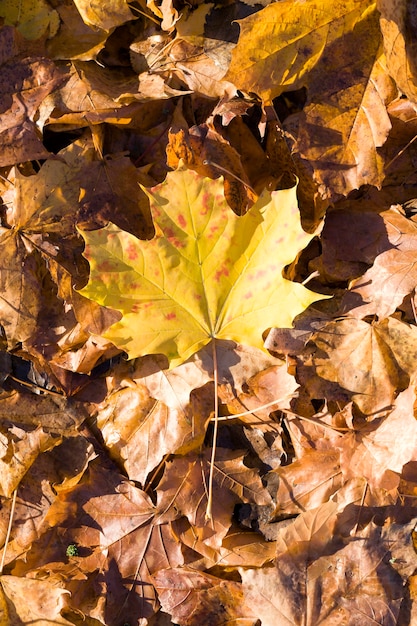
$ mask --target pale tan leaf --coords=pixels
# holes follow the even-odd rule
[[[316,508],[329,499],[342,485],[342,474],[338,452],[329,450],[307,450],[300,459],[288,465],[279,468],[270,472],[279,478],[278,490],[275,497],[277,504],[274,514],[275,516],[292,514],[311,509]]]
[[[224,580],[186,567],[168,570],[158,571],[153,578],[163,610],[172,615],[173,622],[185,626],[200,626],[210,615],[210,625],[219,626],[226,623],[235,626],[254,626],[258,621],[257,617],[245,601],[240,583]]]
[[[336,444],[340,451],[342,472],[346,479],[353,477],[365,477],[371,488],[383,489],[394,494],[399,485],[401,473],[404,465],[416,458],[417,450],[417,421],[412,413],[416,395],[412,386],[397,396],[393,411],[379,423],[370,423],[356,432],[348,433]]]
[[[210,470],[211,450],[207,449],[202,455],[190,455],[167,462],[164,476],[158,488],[158,509],[166,511],[172,507],[181,514],[186,516],[193,527],[196,537],[211,547],[219,548],[231,525],[234,506],[240,502],[255,502],[261,504],[270,504],[271,500],[269,494],[263,486],[258,473],[243,464],[243,455],[238,451],[233,451],[218,447],[214,464],[213,485],[212,525],[207,525],[206,517],[208,490],[208,482]]]
[[[352,399],[362,412],[369,415],[375,414],[379,411],[389,408],[398,392],[406,388],[415,369],[415,348],[417,337],[416,328],[392,318],[371,324],[352,318],[348,318],[326,324],[313,340],[318,349],[313,359],[316,372],[322,378],[336,383],[353,394]]]
[[[45,580],[36,580],[3,575],[0,579],[2,600],[6,602],[9,619],[3,622],[4,626],[13,624],[35,624],[39,626],[49,626],[53,624],[59,626],[70,626],[74,624],[62,616],[62,611],[68,608],[70,594],[68,590],[58,587]]]

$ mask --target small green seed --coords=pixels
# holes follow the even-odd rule
[[[78,556],[78,549],[76,545],[77,544],[69,544],[66,550],[66,555],[69,557]]]

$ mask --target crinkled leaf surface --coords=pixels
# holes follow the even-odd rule
[[[81,293],[87,297],[123,313],[123,318],[105,333],[105,337],[129,353],[129,358],[152,353],[163,353],[169,358],[171,367],[178,365],[213,339],[227,339],[259,347],[263,346],[262,331],[271,326],[291,326],[292,319],[320,296],[282,277],[282,270],[307,243],[313,237],[301,229],[295,188],[263,194],[245,216],[237,217],[229,208],[224,197],[222,179],[212,181],[189,170],[177,170],[168,174],[165,181],[148,192],[157,235],[151,241],[142,241],[112,225],[96,231],[82,233],[86,243],[85,255],[91,264],[90,281]]]
[[[183,567],[161,570],[154,576],[154,582],[164,611],[171,614],[175,623],[185,626],[198,626],[206,621],[209,615],[216,616],[212,624],[235,624],[239,626],[253,626],[259,622],[251,608],[245,601],[242,587],[238,582],[224,580],[204,573],[192,568]]]
[[[386,70],[382,47],[378,13],[373,2],[337,2],[329,1],[318,3],[313,0],[274,3],[260,11],[240,21],[241,35],[232,55],[232,61],[227,78],[246,90],[256,92],[268,101],[289,89],[307,88],[307,101],[303,112],[298,116],[296,152],[313,165],[315,181],[326,185],[333,193],[346,195],[351,190],[366,184],[380,186],[384,177],[384,162],[378,150],[386,141],[391,125],[385,104],[397,96],[397,90]]]
[[[407,387],[415,371],[415,359],[417,335],[415,327],[395,319],[390,318],[371,324],[352,318],[326,324],[312,339],[319,351],[312,359],[317,375],[328,381],[336,382],[344,389],[348,390],[354,394],[352,398],[362,412],[371,415],[390,406],[398,393]]]
[[[75,0],[74,2],[84,22],[90,26],[108,30],[125,22],[132,19],[133,15],[130,11],[126,0],[105,0],[101,2],[96,2],[92,3],[85,0]]]
[[[374,3],[369,1],[357,0],[323,0],[319,3],[312,0],[300,1],[287,0],[271,4],[262,10],[238,22],[241,30],[238,43],[232,53],[232,60],[226,78],[248,91],[253,91],[269,101],[290,88],[297,89],[303,85],[306,74],[316,66],[327,46],[341,37],[346,31],[350,31]]]

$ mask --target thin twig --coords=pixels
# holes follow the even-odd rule
[[[3,551],[2,557],[0,565],[0,575],[2,575],[4,567],[6,555],[7,548],[10,538],[11,531],[12,527],[15,508],[17,495],[17,487],[13,493],[12,505],[9,518],[9,522]]]
[[[254,195],[259,196],[256,192],[251,186],[238,176],[229,170],[210,160],[206,159],[203,161],[203,165],[206,165],[211,166],[236,179],[237,180],[253,193]]]
[[[214,377],[214,424],[213,435],[212,450],[210,462],[210,466],[208,490],[208,497],[206,511],[205,515],[206,521],[212,520],[213,483],[214,477],[214,466],[216,450],[216,446],[218,431],[218,404],[219,406],[218,397],[218,381],[217,358],[215,339],[213,337],[212,344]]]

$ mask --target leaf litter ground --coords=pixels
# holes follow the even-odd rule
[[[409,4],[352,0],[344,2],[223,3],[220,7],[107,1],[94,9],[82,0],[65,4],[23,0],[0,7],[1,197],[1,391],[0,526],[2,536],[0,610],[3,624],[166,625],[235,622],[249,624],[412,624],[415,619],[415,515],[417,440],[415,413],[416,330],[414,265],[416,125],[415,118],[414,10]],[[213,398],[219,403],[217,449],[213,451]],[[211,489],[211,520],[205,518]]]

